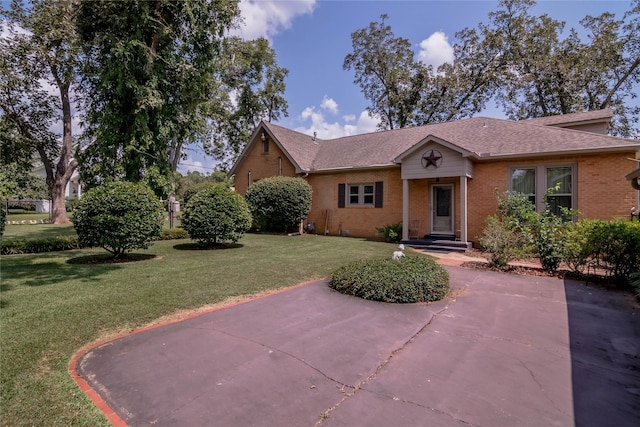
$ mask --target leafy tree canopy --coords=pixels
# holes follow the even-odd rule
[[[0,149],[2,153],[0,164],[3,168],[14,163],[24,169],[30,169],[36,156],[44,166],[48,191],[52,199],[52,223],[69,223],[65,207],[65,188],[77,166],[76,161],[73,157],[72,110],[72,97],[78,86],[75,72],[78,62],[78,44],[73,24],[74,6],[73,0],[34,0],[27,2],[14,0],[8,10],[0,9],[0,15],[8,29],[6,37],[0,38]]]
[[[221,62],[223,71],[221,77],[223,98],[225,107],[212,116],[211,137],[205,144],[205,150],[216,158],[220,168],[227,170],[234,162],[260,121],[273,121],[287,115],[287,103],[283,96],[285,89],[284,79],[288,74],[288,70],[277,65],[275,52],[266,39],[260,38],[256,40],[244,41],[237,37],[231,37],[224,40],[222,47]]]
[[[380,119],[379,127],[385,129],[440,122],[472,116],[482,110],[488,100],[495,99],[510,119],[522,119],[609,108],[615,112],[610,132],[615,136],[638,136],[639,107],[628,102],[636,98],[640,84],[640,0],[635,0],[622,18],[606,12],[597,17],[587,16],[580,22],[587,39],[580,38],[578,30],[572,28],[564,35],[565,23],[544,15],[537,16],[532,13],[535,0],[501,0],[498,9],[476,28],[466,28],[456,33],[457,41],[454,45],[454,60],[435,69],[416,61],[408,40],[395,36],[382,14],[381,21],[352,33],[353,52],[345,56],[344,69],[355,71],[355,80],[370,103],[369,114]]]
[[[14,163],[12,164],[4,164],[0,171],[0,199],[46,199],[49,197],[47,187],[44,179],[34,174],[28,169],[23,168]]]
[[[76,22],[85,57],[83,68],[87,93],[85,105],[88,125],[88,143],[81,157],[82,164],[81,177],[89,186],[104,182],[107,177],[121,178],[134,182],[149,180],[159,193],[167,193],[168,182],[159,177],[168,177],[177,164],[183,143],[201,139],[206,133],[207,118],[212,110],[225,108],[218,103],[220,86],[217,77],[220,73],[220,55],[225,32],[232,26],[239,12],[237,2],[225,0],[133,1],[90,0],[81,2]]]

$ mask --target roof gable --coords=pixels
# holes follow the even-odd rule
[[[640,149],[640,145],[637,141],[548,125],[552,118],[518,121],[481,117],[351,136],[327,140],[320,139],[270,123],[262,122],[245,148],[256,143],[262,130],[266,130],[294,165],[298,174],[336,170],[394,166],[429,142],[434,142],[458,152],[464,157],[477,161],[499,158],[516,158],[610,151],[631,151]],[[610,116],[610,112],[598,112],[577,113],[573,119],[567,115],[563,116],[563,123],[583,123],[589,119],[598,120]],[[229,174],[235,171],[236,163]]]

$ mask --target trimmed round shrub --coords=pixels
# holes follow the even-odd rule
[[[200,191],[192,196],[182,212],[181,222],[182,228],[187,231],[191,239],[195,240],[204,245],[210,245],[229,241],[233,243],[237,242],[251,226],[252,217],[246,202],[242,196],[226,187],[220,186],[214,186]]]
[[[356,261],[339,268],[332,273],[329,284],[331,288],[342,293],[359,297],[365,299],[391,303],[409,303],[435,301],[442,299],[449,291],[449,273],[431,258],[423,256],[405,256],[398,261],[387,258],[376,258]]]
[[[211,187],[221,185],[219,186],[224,186],[224,184],[208,182],[202,182],[189,187],[185,190],[183,196],[183,203],[188,203],[191,198],[200,191]]]
[[[81,246],[101,247],[117,257],[136,249],[146,249],[160,236],[164,219],[164,214],[161,203],[149,187],[141,183],[136,184],[123,181],[115,181],[87,190],[79,200],[73,212],[73,223]]]
[[[245,195],[257,227],[264,230],[284,232],[292,228],[296,228],[299,224],[308,214],[311,208],[312,192],[311,186],[302,178],[281,176],[263,179],[250,186]]]

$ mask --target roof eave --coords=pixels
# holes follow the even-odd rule
[[[316,169],[305,171],[302,172],[312,174],[319,173],[330,173],[335,172],[368,170],[377,169],[381,169],[396,168],[400,166],[399,164],[395,163],[389,163],[387,164],[382,164],[362,166],[351,166],[339,167]]]
[[[623,146],[603,147],[597,148],[593,148],[573,150],[553,151],[530,153],[505,153],[501,154],[483,153],[475,153],[469,156],[471,158],[478,161],[500,159],[530,158],[539,157],[552,157],[566,155],[575,155],[594,154],[614,152],[636,152],[640,149],[640,145],[634,146],[627,145]]]

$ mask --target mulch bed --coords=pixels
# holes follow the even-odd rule
[[[574,280],[607,285],[611,285],[611,279],[601,275],[585,274],[563,269],[553,272],[546,271],[539,266],[508,265],[502,268],[490,267],[486,262],[468,261],[462,264],[462,267],[486,270],[491,271],[522,275],[550,277],[554,277],[562,279],[570,279]],[[489,259],[489,254],[473,249],[466,253],[472,257],[485,259]],[[527,261],[525,260],[514,260],[517,261]]]

